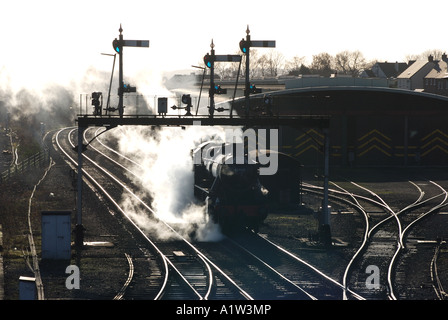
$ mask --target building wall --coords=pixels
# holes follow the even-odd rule
[[[410,90],[420,89],[424,89],[424,77],[430,72],[433,67],[433,63],[429,63],[424,66],[417,72],[411,77],[411,85]]]
[[[330,165],[372,166],[437,165],[448,166],[448,98],[426,93],[390,88],[317,86],[284,90],[270,93],[274,114],[283,115],[311,116],[316,117],[325,116],[330,118]],[[324,134],[322,128],[297,128],[283,127],[281,131],[281,151],[295,157],[305,166],[321,165],[323,160]],[[251,97],[251,106],[263,106],[263,94]],[[235,111],[241,114],[244,100],[235,100]]]
[[[448,78],[443,79],[431,78],[425,78],[424,82],[424,86],[425,92],[448,96]]]
[[[273,96],[273,106],[280,114],[297,115],[330,115],[330,165],[377,166],[430,165],[448,165],[448,99],[424,93],[420,93],[404,90],[385,88],[359,88],[355,87],[337,88],[317,88],[289,90],[286,95]],[[321,164],[323,157],[324,134],[321,128],[282,128],[282,151],[296,158],[304,165],[313,166]]]
[[[411,79],[409,78],[399,78],[398,81],[398,88],[401,89],[411,90]]]
[[[446,119],[436,116],[427,117],[423,119],[417,116],[392,116],[386,118],[382,116],[340,116],[331,118],[330,135],[330,164],[338,166],[402,166],[439,165],[444,166],[448,165],[448,130],[446,126]],[[317,128],[310,128],[302,130],[283,128],[282,135],[281,151],[296,158],[301,163],[306,166],[317,166],[322,165],[324,136],[322,131]]]

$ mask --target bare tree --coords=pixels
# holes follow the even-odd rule
[[[268,75],[268,59],[266,55],[262,55],[258,60],[257,68],[259,72],[259,76],[264,77]]]
[[[405,57],[407,61],[416,60],[427,60],[430,55],[432,56],[434,60],[440,60],[442,59],[442,55],[446,52],[445,51],[437,49],[429,49],[431,50],[427,50],[419,54],[410,54]]]
[[[271,49],[261,57],[265,57],[265,59],[267,70],[267,75],[272,77],[276,77],[278,74],[279,69],[283,66],[284,61],[284,57],[283,54],[273,49]]]
[[[251,79],[257,77],[261,73],[259,69],[259,63],[260,65],[259,56],[259,52],[255,49],[250,49],[250,61],[249,72],[249,76]],[[242,59],[240,77],[244,78],[245,76],[246,62],[246,58],[243,54]],[[239,50],[237,54],[242,54]],[[238,64],[235,64],[236,68],[238,68]]]
[[[363,55],[360,51],[355,51],[351,52],[346,50],[339,53],[335,55],[334,61],[336,72],[344,74],[354,76],[358,76],[360,72],[366,65],[366,61]]]
[[[214,65],[214,69],[215,75],[218,75],[223,80],[227,77],[228,77],[227,63],[219,62],[215,62]]]
[[[304,57],[295,56],[290,60],[286,61],[285,65],[285,69],[287,73],[287,74],[292,75],[296,75],[296,76],[302,73],[303,67],[304,69],[305,63],[304,65],[306,58]]]
[[[333,58],[330,54],[326,53],[319,53],[321,54],[313,55],[313,60],[310,68],[312,73],[315,74],[319,74],[322,76],[330,76],[333,71]]]

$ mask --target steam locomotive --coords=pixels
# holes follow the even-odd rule
[[[235,149],[239,147],[235,142],[231,144],[211,142],[205,142],[198,146],[192,151],[194,176],[194,195],[199,199],[206,202],[207,214],[225,231],[233,231],[244,228],[248,228],[257,231],[260,225],[268,215],[268,190],[261,185],[259,178],[259,166],[256,162],[250,163],[247,155],[238,161],[238,153]]]

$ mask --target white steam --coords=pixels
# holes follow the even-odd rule
[[[207,140],[213,137],[223,140],[225,132],[220,128],[210,128],[194,126],[185,129],[177,128],[165,128],[156,130],[146,127],[124,127],[117,131],[120,151],[130,157],[139,164],[134,166],[132,170],[138,177],[133,180],[143,191],[142,196],[149,196],[152,200],[151,206],[159,219],[176,226],[185,237],[192,237],[201,241],[210,241],[219,240],[221,236],[219,227],[213,223],[205,213],[205,206],[195,201],[193,191],[194,186],[193,177],[193,162],[191,156],[191,150],[202,140]],[[127,212],[138,217],[141,226],[153,232],[158,230],[153,221],[147,218],[147,213],[140,214],[141,209],[137,206],[132,198],[126,197],[122,202]],[[165,236],[157,234],[160,238]]]
[[[205,214],[204,204],[196,203],[193,194],[193,165],[190,151],[202,140],[217,136],[224,140],[223,128],[193,126],[185,129],[177,128],[165,128],[152,131],[150,127],[121,127],[110,132],[116,132],[120,151],[140,164],[131,169],[137,176],[132,178],[142,191],[140,195],[152,200],[151,206],[155,211],[158,218],[180,227],[185,237],[195,234],[193,238],[204,241],[219,240],[220,232],[219,227],[213,224]],[[12,76],[11,70],[3,68],[0,71],[0,124],[3,125],[7,116],[38,134],[41,126],[25,124],[24,120],[34,124],[46,123],[55,128],[74,125],[77,114],[92,114],[93,108],[89,96],[92,92],[99,91],[103,93],[103,107],[105,107],[111,76],[110,71],[90,67],[72,74],[62,81],[58,78],[27,82]],[[168,88],[163,84],[164,73],[156,66],[151,70],[144,66],[131,76],[126,72],[124,82],[137,87],[138,98],[132,94],[126,102],[125,115],[155,113],[156,97],[168,97],[169,114],[185,114],[184,110],[171,111],[171,105],[181,106],[179,99],[180,93],[192,93],[194,112],[197,106],[197,90],[194,79],[190,83],[184,82],[182,88],[177,87],[177,95],[172,88]],[[122,203],[128,214],[132,214],[138,224],[162,238],[166,236],[158,233],[160,229],[143,209],[132,197],[123,197]],[[110,107],[117,107],[118,68],[116,68],[111,88]],[[207,96],[203,92],[199,114],[207,114]],[[62,78],[65,69],[61,69],[58,73]],[[112,66],[112,59],[105,64]]]

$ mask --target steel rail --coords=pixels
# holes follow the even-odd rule
[[[383,208],[384,208],[391,213],[390,214],[395,218],[397,224],[398,232],[399,236],[397,242],[398,246],[402,248],[404,247],[401,237],[402,229],[401,221],[399,219],[397,215],[391,207],[376,193],[367,188],[360,185],[354,182],[350,182],[354,185],[366,191],[372,195],[373,196],[379,199],[382,204],[383,202]]]
[[[448,204],[445,203],[448,198],[448,192],[438,184],[432,181],[429,182],[433,184],[441,189],[445,195],[444,199],[438,204],[426,212],[420,215],[410,223],[407,226],[400,235],[400,238],[403,239],[405,235],[408,231],[413,225],[424,217],[435,211],[440,209]],[[395,262],[399,254],[404,247],[402,248],[398,248],[395,253],[389,265],[387,278],[388,278],[389,287],[390,291],[389,295],[392,300],[398,300],[394,292],[392,284],[392,275]]]
[[[239,244],[233,240],[229,238],[227,238],[229,241],[247,253],[255,259],[265,266],[271,271],[287,282],[291,285],[298,289],[312,300],[319,300],[301,287],[289,279],[279,272],[277,270],[262,259]],[[261,238],[265,240],[267,239]]]
[[[433,287],[436,294],[439,300],[444,300],[447,295],[440,280],[440,278],[438,272],[437,261],[440,251],[442,243],[443,242],[441,242],[437,244],[430,266],[430,273]]]
[[[398,215],[404,212],[421,206],[426,203],[443,195],[445,196],[441,203],[437,205],[414,220],[402,230],[400,229],[398,236],[399,238],[398,242],[399,244],[388,266],[388,272],[387,277],[389,293],[389,299],[393,300],[397,299],[394,292],[392,280],[392,275],[396,259],[401,251],[405,248],[404,239],[406,234],[411,226],[425,216],[436,210],[448,205],[444,202],[448,199],[448,193],[442,187],[431,181],[430,182],[442,189],[442,193],[422,201],[422,199],[425,193],[418,185],[411,181],[408,181],[412,184],[419,190],[420,195],[414,202],[390,216],[377,223],[368,233],[368,238],[370,238],[373,232],[381,225],[391,219],[394,218],[398,220]],[[348,192],[347,194],[353,197],[360,198],[380,206],[388,211],[393,212],[389,205],[380,197],[375,193],[370,190],[355,183],[351,181],[351,183],[368,192],[380,200],[379,202],[369,198]],[[310,185],[308,186],[312,187],[314,186]],[[336,190],[330,190],[333,192]]]
[[[200,258],[207,263],[208,272],[211,277],[212,273],[210,266],[212,266],[216,270],[229,282],[236,287],[242,296],[248,300],[255,300],[233,280],[220,268],[207,257],[191,243],[181,235],[171,226],[162,219],[158,217],[157,213],[151,208],[143,201],[130,190],[128,191],[146,208],[157,217],[159,221],[166,225],[171,231],[178,235],[178,237],[186,243],[191,249],[195,251]],[[141,165],[135,162],[119,152],[113,151],[116,154],[136,164],[141,167]],[[212,289],[212,278],[210,277],[209,288],[205,297],[209,298],[208,297]],[[138,177],[136,174],[130,171],[133,174]],[[112,151],[108,146],[107,148]],[[100,152],[101,153],[104,155],[104,153]]]
[[[379,202],[367,197],[355,194],[346,190],[335,183],[331,183],[342,191],[331,189],[329,191],[351,197],[354,202],[349,201],[345,199],[331,195],[330,196],[338,199],[338,200],[346,202],[353,206],[362,212],[365,220],[366,226],[362,243],[346,267],[343,278],[343,282],[344,288],[348,290],[348,283],[347,279],[354,262],[367,247],[368,240],[371,238],[373,231],[385,222],[395,217],[401,227],[401,221],[400,223],[397,215],[413,207],[421,204],[421,200],[424,194],[420,188],[416,184],[411,181],[408,181],[419,189],[420,194],[416,201],[396,213],[395,213],[385,201],[374,192],[358,184],[351,182],[354,185],[368,192],[373,196],[379,199]],[[368,214],[367,213],[357,200],[359,198],[379,206],[394,214],[382,220],[369,230]],[[398,236],[397,247],[396,253],[405,247],[401,245],[402,241],[402,233],[400,232]],[[388,276],[388,282],[390,294],[393,296],[393,288],[391,278]],[[307,187],[321,189],[323,188],[307,184]],[[391,263],[389,263],[388,274],[391,272]],[[344,290],[344,299],[347,299],[347,297]]]
[[[131,256],[129,254],[125,253],[129,266],[129,272],[128,277],[126,281],[120,290],[114,298],[113,300],[122,300],[123,297],[126,290],[133,278],[134,271],[134,267]]]
[[[97,186],[108,198],[116,207],[128,220],[140,233],[151,245],[161,257],[162,259],[165,271],[165,276],[161,288],[158,293],[153,300],[160,300],[165,292],[168,282],[169,270],[167,262],[168,260],[165,256],[157,247],[147,236],[135,223],[110,195],[106,191],[92,176],[83,169],[83,174],[90,180],[96,182]],[[62,131],[68,128],[64,128],[57,132],[55,139],[57,144],[59,148],[72,163],[76,166],[77,162],[64,150],[60,144],[59,139],[59,135]],[[76,129],[72,129],[69,133],[68,137],[69,136]]]
[[[213,273],[210,266],[207,262],[202,255],[198,255],[202,261],[207,270],[209,281],[208,289],[206,293],[203,298],[199,293],[197,293],[201,299],[208,299],[209,296],[212,290],[213,282]],[[137,177],[139,176],[135,173],[111,158],[104,153],[100,151],[96,148],[92,146],[92,148],[115,164]],[[190,243],[163,220],[159,219],[165,225],[173,232],[185,242],[190,245]],[[110,148],[98,141],[108,149],[118,155],[138,165],[138,164],[130,159]],[[134,192],[129,191],[132,195],[142,203],[141,199],[133,193]],[[147,209],[155,215],[157,214],[148,206],[144,204]],[[171,265],[178,274],[182,273],[170,262]],[[191,286],[183,275],[181,275],[184,281],[187,281],[188,285],[193,289],[193,287]],[[125,188],[127,188],[126,186],[117,180],[116,181]],[[85,135],[87,130],[84,130],[84,138],[86,138]]]
[[[119,181],[112,175],[108,171],[101,167],[92,160],[86,156],[83,156],[91,162],[106,174],[118,183],[138,201],[148,210],[153,213],[156,218],[167,226],[170,230],[176,234],[200,256],[201,260],[205,261],[212,266],[222,275],[234,286],[237,288],[242,296],[249,300],[254,300],[251,296],[241,288],[222,270],[212,262],[205,256],[187,240],[179,234],[168,224],[161,219],[159,219],[157,213],[151,208],[142,200],[131,191],[127,186],[123,184]],[[210,278],[209,284],[209,288],[207,292],[204,297],[208,298],[212,289],[213,280],[214,279]],[[133,222],[131,218],[127,216],[125,212],[120,208],[119,210],[123,213],[142,234],[144,234],[137,225]],[[207,265],[208,273],[210,277],[211,277],[212,273],[210,266]],[[192,289],[196,291],[188,282],[182,275],[180,275],[188,284]],[[164,261],[171,264],[168,258],[164,256]],[[117,206],[119,207],[114,200],[110,197],[109,199]],[[204,298],[198,293],[196,294],[202,299]],[[104,193],[106,191],[101,187],[100,187]],[[175,271],[176,269],[173,264],[172,266]]]
[[[266,241],[277,249],[286,254],[292,258],[298,261],[307,267],[320,276],[324,278],[328,281],[339,287],[343,290],[345,290],[344,285],[335,280],[314,266],[300,258],[295,255],[281,246],[266,238],[260,236],[260,238],[261,238]],[[348,289],[349,292],[355,297],[360,300],[366,300],[361,296],[353,291]]]
[[[138,200],[141,201],[141,199],[124,184],[115,177],[108,171],[98,164],[93,160],[87,156],[83,155],[85,159],[89,161],[105,174],[108,176],[118,184],[122,186],[125,190]],[[198,291],[194,288],[184,276],[175,266],[167,256],[160,251],[160,253],[164,259],[170,266],[178,275],[181,279],[194,293],[201,301],[203,298]],[[133,222],[131,217],[129,217],[116,201],[113,200],[114,205],[123,213],[127,218]],[[101,187],[102,191],[108,198],[112,200],[112,196],[103,188]],[[142,233],[144,233],[138,226],[136,223],[133,223],[134,227],[138,228]],[[70,144],[74,147],[74,144],[69,140]],[[155,248],[159,249],[151,242]],[[95,181],[99,187],[99,183]],[[145,238],[150,241],[148,237]]]
[[[349,192],[332,181],[331,183],[340,189],[350,197],[352,198],[354,202],[349,201],[344,199],[345,201],[353,206],[362,212],[364,218],[365,226],[365,230],[362,243],[358,249],[352,257],[345,269],[343,277],[343,283],[344,291],[343,296],[344,300],[348,300],[347,291],[351,292],[352,291],[348,288],[348,284],[347,280],[351,269],[354,263],[360,254],[364,251],[368,241],[369,237],[369,232],[370,226],[369,221],[369,217],[367,213],[353,194]]]

